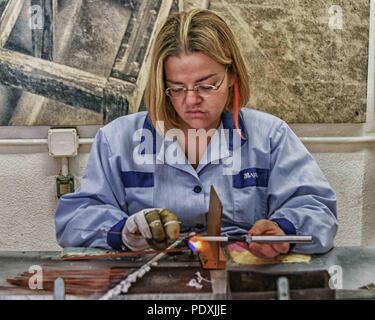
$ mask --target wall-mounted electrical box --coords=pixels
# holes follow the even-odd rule
[[[72,157],[76,156],[78,152],[79,140],[78,134],[76,129],[72,128],[60,128],[56,129],[48,129],[48,141],[49,155],[55,157]]]
[[[61,176],[61,175],[56,177],[56,182],[57,196],[59,199],[62,195],[74,192],[75,188],[74,183],[74,177],[70,175],[66,176]]]
[[[75,187],[74,184],[74,176],[69,174],[69,157],[73,157],[78,154],[79,140],[76,128],[57,128],[53,129],[48,129],[48,141],[49,155],[53,157],[61,157],[62,166],[60,174],[56,178],[56,185],[57,197],[59,198],[65,194],[74,192]]]

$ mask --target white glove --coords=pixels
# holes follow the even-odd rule
[[[148,223],[145,217],[145,214],[151,211],[156,210],[163,210],[159,208],[147,208],[149,209],[144,209],[130,216],[127,220],[122,230],[122,240],[124,245],[133,251],[139,251],[143,250],[149,246],[146,239],[152,239],[152,234]]]

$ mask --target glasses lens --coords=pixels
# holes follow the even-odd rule
[[[208,95],[212,94],[216,87],[212,85],[207,85],[204,84],[196,86],[196,90],[198,93],[199,94],[203,96],[210,96]]]
[[[183,96],[184,92],[184,88],[180,87],[175,87],[177,88],[169,88],[167,91],[169,96],[174,97],[172,98],[177,98]]]
[[[180,98],[184,97],[187,91],[194,91],[198,94],[204,97],[208,97],[209,96],[215,91],[218,89],[218,86],[211,85],[207,84],[202,84],[194,87],[194,89],[186,89],[183,87],[177,87],[169,88],[166,90],[166,94],[172,98]]]

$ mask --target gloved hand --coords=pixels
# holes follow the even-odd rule
[[[127,247],[133,251],[137,251],[144,250],[149,245],[153,248],[159,250],[165,249],[170,241],[174,241],[179,238],[180,228],[180,223],[176,215],[167,209],[153,208],[142,210],[132,215],[128,218],[122,231],[122,241]]]

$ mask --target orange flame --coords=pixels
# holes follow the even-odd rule
[[[199,241],[199,237],[192,237],[188,242],[188,244],[191,250],[195,252],[201,252],[203,248],[203,243],[200,239]]]

